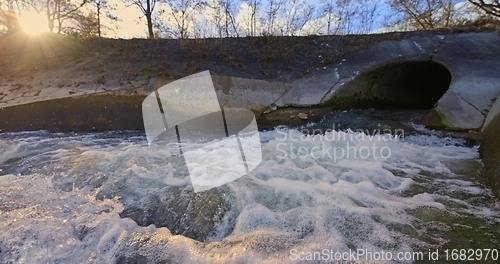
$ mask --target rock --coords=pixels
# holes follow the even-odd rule
[[[290,119],[294,119],[295,117],[296,116],[292,115],[291,114]],[[0,131],[1,133],[1,129]]]
[[[303,120],[307,120],[308,119],[308,115],[304,113],[300,113],[299,112],[298,117]]]
[[[277,106],[273,104],[274,105],[272,105],[269,107],[267,107],[269,108],[262,113],[267,114],[277,110],[278,108]]]

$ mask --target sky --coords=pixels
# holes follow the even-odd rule
[[[109,5],[115,7],[111,14],[119,19],[115,21],[103,16],[102,24],[110,30],[103,29],[103,36],[113,38],[147,38],[147,29],[145,17],[137,6],[123,3],[123,0],[109,0]],[[345,29],[344,32],[357,33],[363,33],[382,32],[393,29],[403,29],[399,26],[388,27],[388,21],[395,16],[390,15],[390,8],[386,0],[352,0],[363,3],[351,6],[344,11],[348,13],[364,10],[369,11],[376,5],[374,20],[370,21],[363,20],[363,16],[349,15],[354,17],[350,23],[333,19],[334,27],[340,23],[350,25],[350,29]],[[327,16],[320,12],[324,0],[296,0],[304,1],[304,5],[312,5],[315,9],[310,20],[299,30],[293,30],[295,35],[327,34]],[[214,13],[212,8],[206,7],[191,13],[196,23],[190,23],[191,37],[216,37],[218,32],[214,24],[209,21]],[[44,14],[36,14],[36,12],[24,12],[21,18],[21,25],[28,31],[35,33],[46,30],[47,26]],[[237,1],[240,5],[235,7],[235,22],[240,28],[240,36],[248,35],[248,24],[251,9],[249,5],[241,1]],[[164,29],[175,28],[172,17],[170,8],[167,4],[159,2],[155,5],[154,22],[161,22],[165,25]],[[285,19],[277,19],[275,30],[282,30],[287,27]],[[259,17],[265,17],[264,11],[268,6],[268,0],[261,0]],[[167,30],[163,30],[160,37],[176,37]],[[85,12],[95,11],[95,7],[86,4],[84,8]],[[455,0],[456,6],[464,6],[466,1]],[[304,6],[297,6],[298,13],[309,9]],[[213,7],[217,0],[207,0]],[[462,16],[471,16],[465,12]],[[41,1],[52,1],[50,0],[37,0]],[[197,29],[195,34],[193,29]],[[285,16],[290,14],[281,14]],[[265,25],[260,24],[263,28]]]
[[[106,23],[112,27],[114,32],[106,32],[106,37],[123,38],[147,37],[147,32],[146,21],[139,8],[133,5],[128,7],[120,0],[110,0],[110,3],[116,5],[116,10],[113,14],[120,18],[120,21],[116,22],[106,19],[104,23]],[[306,28],[311,34],[316,31],[318,26],[315,27],[311,25],[315,22],[321,24],[326,24],[325,19],[319,15],[321,7],[322,0],[304,0],[306,4],[314,6],[315,11],[312,18],[313,21]],[[243,26],[250,16],[251,9],[247,4],[243,2],[238,6],[235,19],[237,24]],[[388,13],[389,7],[384,0],[363,0],[366,1],[375,3],[378,7],[379,11],[381,15],[375,23],[377,29],[386,26],[382,23],[386,20],[382,16]],[[154,10],[157,12],[165,7],[168,11],[163,14],[161,17],[168,23],[171,18],[169,12],[171,10],[166,4],[158,3]],[[202,16],[209,17],[211,12],[208,8],[195,15],[197,20],[203,20]],[[264,11],[263,11],[266,7],[267,0],[260,0],[261,4],[261,17],[265,16]],[[213,24],[206,27],[201,27],[209,31],[215,31]]]

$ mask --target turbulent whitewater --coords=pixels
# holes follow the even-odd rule
[[[161,146],[149,148],[145,136],[139,132],[125,131],[80,134],[33,132],[0,134],[0,263],[156,263],[164,261],[168,263],[258,262],[281,263],[293,261],[305,262],[306,253],[325,251],[345,252],[362,249],[374,252],[424,252],[426,257],[430,250],[450,248],[495,248],[500,240],[500,205],[489,189],[477,180],[482,166],[476,146],[469,146],[461,139],[432,134],[412,133],[403,137],[388,134],[372,135],[358,131],[328,131],[322,134],[306,135],[300,129],[282,127],[261,133],[263,161],[253,172],[219,188],[200,193],[194,193],[184,161]],[[391,259],[376,263],[411,263],[415,260]],[[184,142],[185,147],[195,147],[199,142]],[[339,155],[350,148],[350,154]],[[232,162],[232,156],[223,162]]]

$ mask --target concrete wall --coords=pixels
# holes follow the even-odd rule
[[[58,98],[60,94],[55,94],[53,99],[0,107],[0,131],[5,132],[39,130],[64,131],[86,131],[127,129],[136,130],[144,129],[142,114],[142,102],[150,93],[171,81],[154,79],[144,88],[119,90],[97,93],[90,93],[75,95],[70,97]],[[284,83],[219,76],[212,76],[213,84],[220,104],[225,107],[252,109],[258,118],[263,112],[280,100],[283,94],[287,92],[290,87]]]
[[[455,129],[477,129],[481,128],[494,101],[500,93],[500,38],[496,32],[484,33],[448,34],[424,37],[418,36],[398,41],[385,41],[345,57],[337,63],[315,72],[310,75],[291,83],[292,88],[284,97],[282,105],[303,106],[325,102],[336,96],[344,96],[353,94],[358,91],[347,85],[363,74],[388,65],[400,62],[417,61],[430,61],[442,64],[449,69],[452,75],[452,81],[449,89],[438,102],[434,109],[443,121],[442,126]]]
[[[281,104],[282,96],[290,89],[289,85],[283,83],[260,80],[256,80],[212,75],[212,79],[217,96],[221,105],[225,107],[251,109],[259,115],[270,107],[275,104]]]
[[[0,130],[3,132],[44,130],[55,131],[93,131],[116,130],[140,130],[144,129],[142,117],[142,102],[146,96],[138,94],[123,94],[101,93],[99,94],[84,95],[66,98],[60,98],[46,101],[42,101],[2,108],[0,108]]]
[[[495,117],[500,114],[500,97],[498,97],[488,113],[488,114],[483,125],[483,130],[490,125]],[[500,135],[499,136],[500,138]]]
[[[479,151],[485,167],[484,174],[483,172],[484,177],[493,188],[496,192],[500,194],[500,97],[495,103],[488,115],[481,133],[482,137],[481,145]]]

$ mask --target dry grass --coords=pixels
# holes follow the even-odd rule
[[[343,56],[381,41],[403,39],[413,35],[452,34],[459,32],[495,31],[495,27],[491,28],[446,29],[434,31],[411,32],[370,35],[328,36],[287,37],[272,36],[216,39],[185,39],[181,40],[167,39],[132,39],[128,40],[118,39],[76,39],[53,34],[47,34],[37,38],[24,35],[5,36],[0,38],[0,76],[4,83],[10,80],[31,77],[38,73],[63,69],[73,73],[84,72],[98,76],[105,75],[106,82],[116,79],[123,83],[141,76],[147,79],[158,77],[166,79],[174,79],[205,70],[209,70],[216,74],[237,77],[286,81],[292,80],[308,74],[313,70],[336,62]]]

